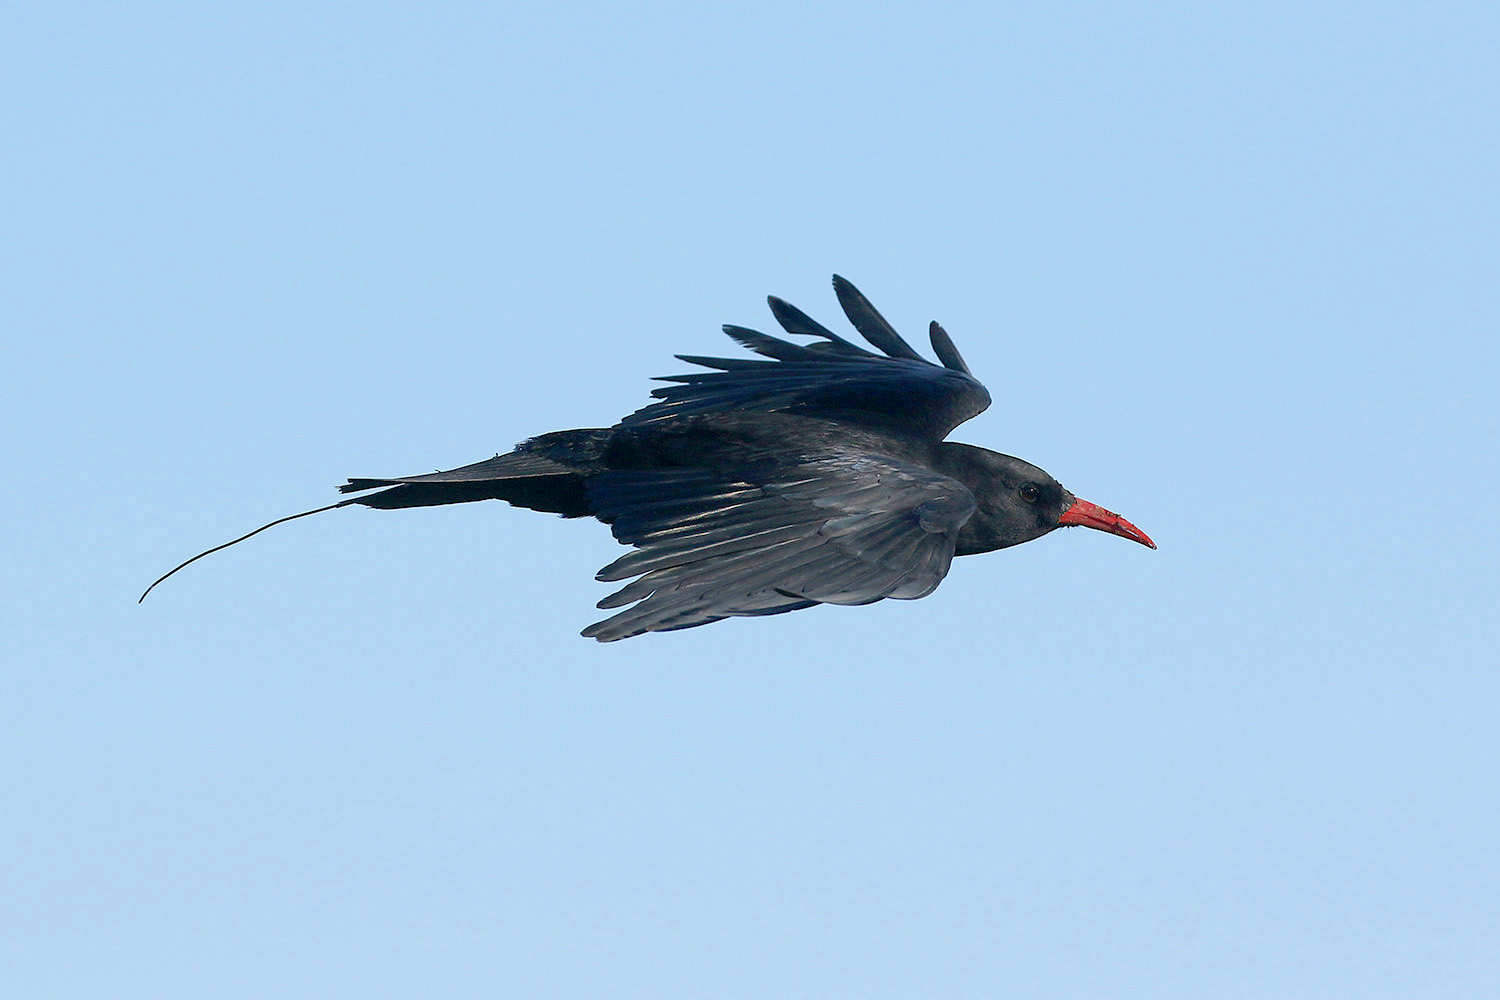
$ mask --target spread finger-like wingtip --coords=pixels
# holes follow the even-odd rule
[[[892,358],[927,362],[897,332],[854,285],[842,276],[835,274],[832,279],[836,295],[849,320],[866,340]]]

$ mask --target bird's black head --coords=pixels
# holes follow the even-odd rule
[[[1107,531],[1155,548],[1149,537],[1118,515],[1074,496],[1045,471],[1020,459],[973,446],[949,442],[940,446],[941,471],[967,484],[977,501],[977,510],[960,531],[956,554],[963,555],[989,551],[1030,541],[1062,526],[1079,525]]]

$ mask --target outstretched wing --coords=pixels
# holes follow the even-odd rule
[[[677,385],[652,390],[659,401],[625,417],[624,425],[641,424],[687,414],[739,411],[780,411],[833,419],[942,440],[955,426],[985,410],[991,401],[987,389],[972,376],[951,340],[937,323],[931,323],[930,338],[942,367],[923,359],[849,282],[836,275],[832,281],[841,304],[852,325],[882,354],[871,353],[828,330],[795,307],[773,296],[769,300],[774,316],[789,334],[820,338],[822,342],[804,346],[741,327],[725,326],[724,332],[750,350],[775,360],[765,361],[680,355],[680,359],[714,370],[661,378]]]
[[[637,548],[600,571],[597,578],[609,582],[639,577],[597,605],[602,608],[632,607],[584,630],[583,635],[607,642],[644,633],[692,627],[729,617],[777,614],[825,603],[855,605],[891,598],[916,599],[933,591],[948,572],[959,528],[975,512],[975,498],[959,481],[891,459],[864,456],[831,456],[786,465],[762,482],[741,481],[707,469],[672,468],[607,472],[589,483],[590,504],[619,540]]]

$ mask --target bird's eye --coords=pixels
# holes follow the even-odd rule
[[[1022,485],[1019,489],[1019,493],[1022,499],[1029,503],[1033,503],[1037,501],[1040,495],[1039,487],[1036,484],[1029,483]]]

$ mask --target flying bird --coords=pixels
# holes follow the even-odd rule
[[[939,323],[931,322],[929,337],[940,366],[920,356],[851,283],[835,274],[833,288],[850,323],[878,353],[855,345],[774,295],[767,301],[785,332],[814,340],[804,345],[728,324],[724,333],[765,360],[678,355],[679,359],[706,370],[658,379],[673,384],[651,391],[656,400],[609,428],[558,431],[530,438],[508,453],[452,470],[410,477],[349,479],[339,491],[366,494],[278,520],[191,558],[156,580],[141,597],[186,565],[283,522],[351,504],[387,510],[494,499],[566,517],[594,516],[633,550],[597,572],[598,581],[630,581],[597,605],[618,612],[581,632],[602,642],[708,624],[730,617],[780,614],[823,604],[857,605],[928,596],[944,578],[954,556],[988,552],[1039,538],[1059,527],[1084,525],[1157,548],[1146,534],[1118,515],[1074,496],[1043,470],[1015,457],[944,439],[955,427],[985,410],[992,401]]]

